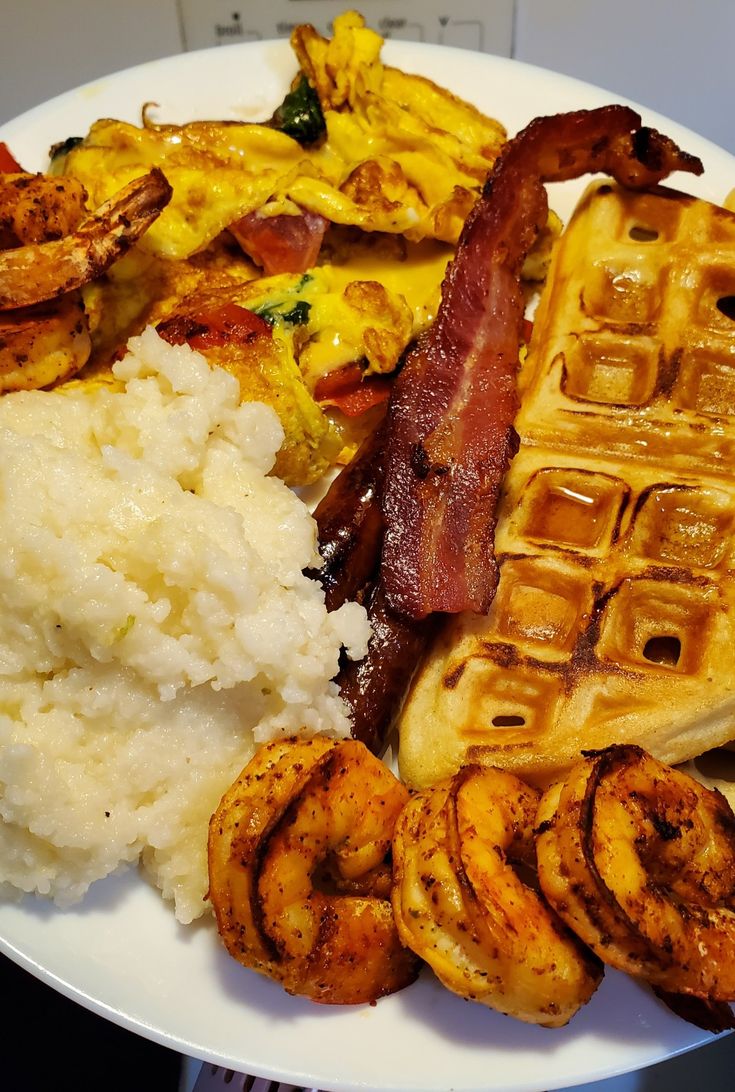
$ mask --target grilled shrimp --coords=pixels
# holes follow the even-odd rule
[[[279,740],[262,747],[221,801],[211,820],[209,838],[210,899],[214,907],[219,932],[230,954],[242,964],[277,979],[289,993],[304,995],[322,1003],[353,1004],[368,1002],[407,986],[417,976],[418,960],[399,942],[390,902],[391,870],[387,861],[395,820],[409,797],[406,788],[358,741]]]
[[[102,274],[138,240],[170,200],[172,190],[161,170],[153,168],[149,173],[131,182],[89,216],[72,232],[50,241],[31,243],[0,252],[0,310],[25,307],[53,299],[79,287]]]
[[[562,918],[607,964],[650,982],[660,992],[688,995],[712,1003],[735,1000],[735,816],[724,797],[681,772],[664,765],[635,745],[616,745],[588,755],[561,783],[546,791],[538,815],[537,849],[539,878],[543,892]]]
[[[394,868],[393,906],[400,938],[430,965],[442,983],[453,992],[528,1022],[551,1027],[563,1026],[591,996],[602,978],[602,965],[564,926],[538,895],[524,883],[510,861],[533,866],[533,827],[540,793],[508,772],[466,765],[454,777],[414,796],[397,822],[393,844]]]
[[[81,293],[74,292],[62,296],[56,301],[0,313],[0,393],[46,386],[75,374],[88,360],[92,348]],[[0,248],[26,246],[58,239],[76,229],[86,215],[86,190],[76,180],[21,173],[11,174],[0,174]]]
[[[60,238],[76,230],[86,215],[86,190],[76,179],[43,175],[0,173],[0,248],[40,243]]]
[[[74,375],[89,359],[91,344],[81,292],[71,292],[51,302],[0,313],[0,393],[44,387]]]

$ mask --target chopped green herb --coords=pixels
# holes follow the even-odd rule
[[[80,137],[70,137],[65,140],[52,145],[49,151],[49,155],[51,162],[59,157],[67,155],[72,149],[81,144],[84,138]]]
[[[305,301],[298,301],[288,310],[282,310],[285,304],[272,304],[254,308],[254,313],[271,325],[278,323],[283,323],[291,326],[304,325],[308,322],[311,304]]]
[[[128,633],[136,621],[135,615],[132,614],[127,616],[126,622],[115,631],[114,640],[118,641],[123,639]]]
[[[303,146],[311,145],[326,134],[326,124],[318,96],[306,77],[302,75],[298,83],[286,96],[271,118],[270,125],[291,137]]]

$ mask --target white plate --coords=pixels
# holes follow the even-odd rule
[[[38,900],[0,906],[0,948],[13,959],[68,996],[121,1025],[182,1052],[238,1070],[342,1092],[359,1089],[386,1092],[478,1092],[490,1086],[516,1092],[563,1087],[633,1070],[708,1041],[710,1037],[672,1016],[649,993],[621,975],[609,972],[593,1001],[563,1030],[536,1029],[455,998],[428,975],[406,991],[368,1007],[333,1009],[288,996],[275,984],[243,969],[224,953],[209,922],[190,927],[177,926],[170,909],[135,872],[101,881],[80,908],[63,912]],[[142,103],[156,101],[160,120],[183,121],[195,117],[265,117],[279,101],[296,66],[287,43],[246,44],[174,57],[109,77],[40,106],[0,129],[0,135],[26,169],[44,169],[48,146],[70,135],[83,135],[94,119],[106,115],[138,121]],[[432,77],[503,121],[512,133],[536,115],[617,101],[612,95],[579,82],[515,62],[464,51],[394,42],[384,48],[386,62]],[[644,110],[645,123],[658,126],[704,160],[704,178],[676,177],[673,183],[720,203],[735,182],[735,158],[693,134]],[[585,181],[552,187],[551,203],[565,216]]]

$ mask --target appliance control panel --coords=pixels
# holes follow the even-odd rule
[[[513,34],[514,0],[492,0],[481,5],[475,0],[390,0],[362,0],[358,6],[368,24],[378,30],[383,37],[442,44],[507,56],[511,55]],[[246,41],[288,37],[296,25],[309,22],[322,34],[330,35],[333,17],[347,6],[343,0],[271,0],[266,4],[242,0],[179,0],[185,46],[189,50]]]

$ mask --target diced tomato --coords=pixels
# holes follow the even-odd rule
[[[328,224],[327,220],[318,214],[303,211],[298,215],[280,215],[265,217],[256,212],[249,214],[230,226],[230,230],[244,251],[269,275],[281,273],[301,273],[313,267],[316,262]]]
[[[189,344],[193,349],[200,351],[232,342],[249,343],[259,338],[272,338],[272,328],[266,321],[252,311],[233,303],[228,303],[191,315],[176,316],[161,323],[157,328],[159,335],[172,344]]]
[[[522,322],[522,339],[527,346],[530,342],[533,331],[533,321],[524,318]]]
[[[388,399],[392,384],[392,376],[365,376],[359,364],[354,363],[321,377],[315,387],[314,398],[319,403],[336,407],[348,417],[356,417]]]
[[[22,168],[9,150],[7,146],[4,142],[0,142],[0,173],[22,173]]]
[[[326,401],[331,398],[353,391],[362,382],[364,373],[358,362],[354,362],[341,368],[323,375],[317,382],[315,389],[315,396],[318,401]]]

